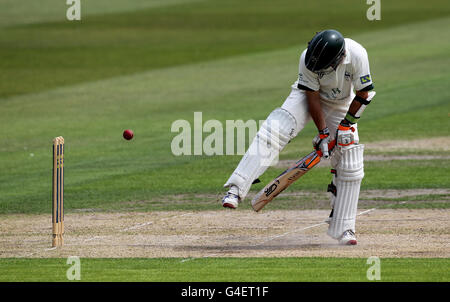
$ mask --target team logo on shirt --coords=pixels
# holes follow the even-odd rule
[[[361,77],[360,78],[361,84],[365,84],[370,82],[371,80],[370,75],[366,75]]]

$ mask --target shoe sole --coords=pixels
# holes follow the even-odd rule
[[[225,208],[235,209],[237,208],[233,205],[229,203],[224,203],[223,206]]]
[[[346,242],[339,242],[340,245],[357,245],[357,240],[350,240]]]

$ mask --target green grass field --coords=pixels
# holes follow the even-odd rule
[[[144,281],[159,282],[331,282],[361,282],[368,281],[367,272],[373,263],[367,264],[366,259],[356,258],[231,258],[187,259],[172,258],[154,259],[131,258],[125,259],[80,259],[81,281],[119,281],[140,282]],[[383,258],[380,262],[381,282],[409,282],[413,281],[428,282],[449,281],[450,275],[448,269],[450,259],[417,259],[411,258],[395,259]],[[0,263],[4,273],[0,277],[0,281],[39,281],[62,282],[67,281],[66,272],[71,265],[66,264],[66,259],[1,259]]]
[[[294,1],[182,0],[88,1],[82,4],[82,22],[65,21],[65,4],[58,0],[26,1],[0,0],[0,212],[0,216],[13,213],[41,214],[51,212],[51,140],[57,136],[64,136],[66,143],[65,166],[65,200],[66,214],[86,208],[102,211],[128,211],[129,201],[153,201],[167,195],[186,194],[193,197],[193,205],[187,209],[220,210],[217,200],[195,200],[195,194],[217,194],[242,156],[173,156],[169,146],[177,133],[171,133],[171,124],[180,118],[193,122],[194,112],[203,112],[203,120],[263,120],[275,108],[282,104],[297,76],[299,54],[316,31],[327,28],[335,28],[365,46],[368,52],[377,96],[362,118],[359,127],[362,142],[403,141],[449,136],[450,113],[450,45],[446,38],[450,33],[450,7],[446,1],[382,1],[382,21],[367,21],[365,1]],[[201,259],[180,264],[180,259],[86,259],[85,281],[119,280],[158,281],[253,281],[256,275],[263,281],[364,281],[366,268],[362,259],[283,259]],[[362,189],[427,189],[450,188],[448,150],[407,149],[403,155],[433,154],[444,159],[374,161],[365,163],[365,176]],[[448,259],[386,259],[384,281],[449,281]],[[64,261],[60,259],[0,259],[1,281],[64,280],[64,274],[51,277],[52,272],[64,269]],[[310,123],[283,152],[280,158],[293,160],[311,150],[311,140],[317,131]],[[318,168],[288,190],[323,191],[329,180],[329,168]],[[391,207],[428,208],[449,209],[448,197],[431,195],[418,198],[420,203],[398,205],[394,199]],[[184,210],[187,205],[149,203],[138,210]],[[253,191],[261,189],[265,183],[281,172],[282,168],[270,168]],[[345,276],[340,275],[335,267],[350,266],[355,262],[362,264]],[[122,139],[122,130],[132,128],[136,137],[130,141]],[[232,261],[236,268],[228,271],[228,261]],[[30,264],[36,264],[30,275],[27,269]],[[369,151],[370,154],[389,154],[382,151]]]

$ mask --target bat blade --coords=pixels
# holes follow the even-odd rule
[[[282,173],[271,182],[265,186],[262,190],[255,195],[251,202],[252,208],[257,212],[261,210],[265,205],[271,201],[294,182],[306,173],[320,162],[322,155],[320,151],[314,151],[309,154],[298,161]],[[335,140],[329,143],[329,150],[333,149],[335,145]]]

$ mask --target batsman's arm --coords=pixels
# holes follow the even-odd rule
[[[330,155],[331,150],[328,149],[328,145],[330,141],[330,135],[329,130],[326,124],[323,111],[322,111],[320,95],[318,91],[305,90],[308,106],[308,110],[311,116],[315,123],[318,130],[318,134],[313,140],[313,145],[316,150],[321,150],[322,155],[320,155],[321,157],[328,158]]]
[[[365,109],[370,103],[373,97],[375,96],[376,92],[374,91],[357,91],[355,97],[352,102],[344,119],[341,123],[341,124],[350,125],[357,123],[362,114]]]
[[[320,100],[320,96],[319,91],[305,91],[309,110],[309,112],[316,126],[319,131],[323,130],[327,127],[321,106]]]

